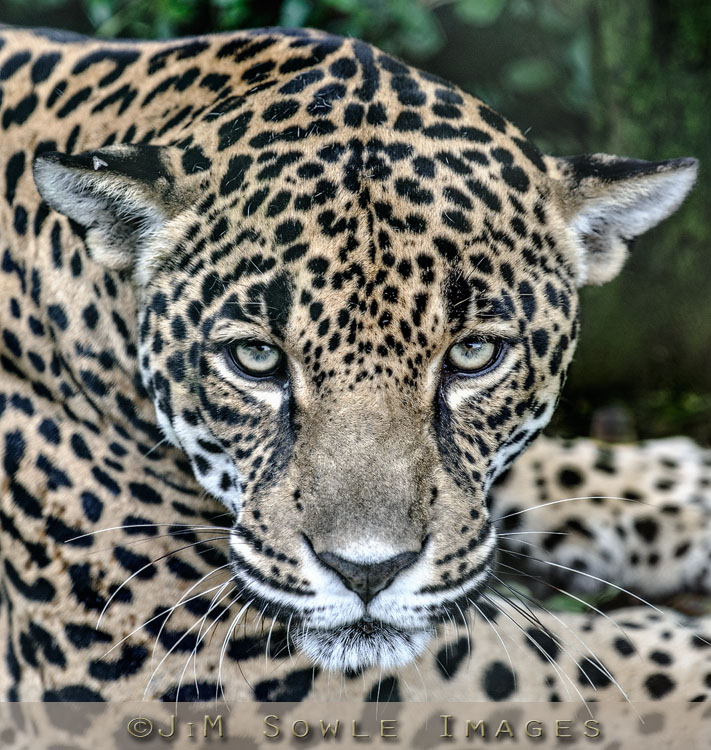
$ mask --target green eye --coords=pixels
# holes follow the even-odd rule
[[[479,339],[472,339],[453,345],[448,352],[447,361],[451,369],[467,374],[479,373],[490,368],[497,363],[503,350],[503,344]]]
[[[278,347],[256,340],[244,340],[233,343],[229,346],[227,351],[233,364],[241,373],[251,377],[260,378],[268,377],[275,374],[280,368],[283,358],[283,353]]]

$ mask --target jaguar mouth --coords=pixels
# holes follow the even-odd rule
[[[367,616],[351,624],[334,629],[298,629],[293,635],[293,639],[298,648],[316,664],[327,671],[360,672],[371,667],[387,669],[403,666],[420,656],[433,634],[433,630],[421,629],[402,629]]]

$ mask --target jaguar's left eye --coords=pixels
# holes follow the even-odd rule
[[[227,347],[227,354],[233,365],[240,373],[255,378],[264,378],[273,376],[280,371],[283,361],[283,352],[275,346],[259,340],[239,340]]]
[[[491,369],[500,361],[504,348],[504,343],[475,338],[454,344],[449,350],[446,363],[450,369],[465,374],[480,374]]]

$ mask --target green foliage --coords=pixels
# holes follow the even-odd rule
[[[456,15],[464,21],[478,26],[485,27],[490,26],[498,20],[506,6],[507,0],[461,0],[461,2],[457,3],[455,9]]]
[[[593,594],[578,593],[578,594],[558,593],[542,600],[541,603],[545,608],[553,612],[577,612],[583,614],[587,614],[594,613],[596,609],[604,609],[605,605],[615,600],[619,594],[619,590],[611,586],[604,586],[601,590]]]
[[[513,90],[523,93],[535,93],[543,91],[551,86],[555,79],[555,69],[552,63],[546,59],[535,57],[525,57],[512,60],[502,73],[505,83]]]
[[[321,28],[340,34],[369,40],[395,54],[416,58],[431,54],[443,45],[444,37],[431,3],[421,0],[275,0],[268,2],[262,0],[36,0],[31,9],[24,0],[7,0],[5,12],[0,11],[0,20],[20,24],[35,25],[38,14],[62,11],[63,23],[83,32],[106,37],[161,38],[261,26],[310,27]],[[473,0],[474,4],[487,0]]]

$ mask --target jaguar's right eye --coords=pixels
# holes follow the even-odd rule
[[[445,364],[450,371],[464,376],[477,376],[489,371],[495,367],[501,360],[506,348],[505,341],[493,341],[475,337],[455,344],[449,350]]]
[[[234,342],[226,347],[226,353],[231,365],[242,375],[252,378],[267,378],[275,376],[283,370],[284,354],[281,349],[271,344],[262,341],[250,339]]]

